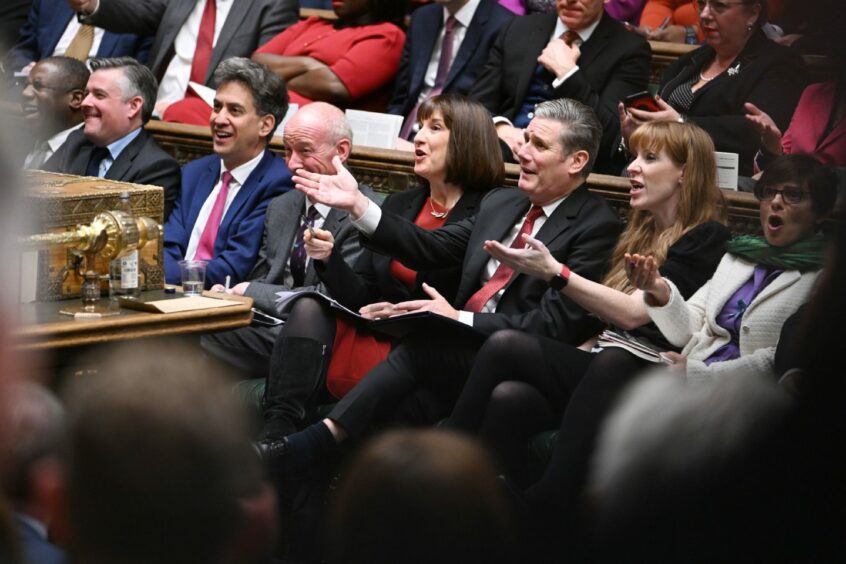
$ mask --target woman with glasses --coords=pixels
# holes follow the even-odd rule
[[[760,136],[754,126],[745,119],[745,103],[751,103],[770,115],[782,132],[787,126],[806,82],[804,65],[800,56],[769,40],[760,27],[766,21],[767,0],[695,0],[694,6],[699,15],[699,22],[705,45],[681,57],[667,69],[659,89],[658,104],[662,110],[652,112],[618,106],[624,142],[639,124],[655,120],[691,121],[706,130],[713,138],[717,151],[739,153],[739,175],[752,176],[754,156],[759,146]]]
[[[775,348],[783,322],[807,300],[822,265],[824,249],[820,228],[834,206],[836,191],[834,176],[810,156],[784,156],[768,169],[757,186],[764,237],[738,237],[727,243],[727,251],[709,280],[694,293],[679,285],[678,272],[668,272],[651,256],[625,254],[625,276],[638,297],[646,319],[653,321],[674,352],[663,352],[663,356],[674,363],[668,368],[691,383],[734,376],[739,371],[772,374]],[[591,356],[558,343],[536,338],[532,349],[514,340],[497,355],[488,349],[494,335],[483,347],[449,422],[449,427],[481,434],[483,440],[494,448],[502,461],[504,455],[517,456],[508,449],[516,429],[549,416],[563,403],[564,407],[552,456],[541,478],[521,492],[513,482],[508,481],[531,523],[527,525],[537,546],[578,540],[583,508],[582,494],[597,436],[605,417],[628,384],[649,366],[656,366],[621,348],[608,347]],[[506,374],[479,404],[479,393],[470,387],[498,374]],[[554,385],[542,383],[545,374],[556,374],[557,388],[570,389],[566,395],[556,398]],[[632,138],[637,145],[641,129]]]

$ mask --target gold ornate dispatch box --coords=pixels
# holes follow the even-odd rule
[[[164,193],[161,187],[39,171],[27,171],[24,178],[27,184],[26,201],[37,233],[61,233],[73,230],[77,225],[90,223],[97,213],[117,209],[121,192],[129,192],[132,215],[149,217],[161,224],[163,220]],[[84,255],[64,247],[52,247],[37,252],[35,281],[35,298],[40,301],[50,301],[79,297],[85,265]],[[139,253],[139,283],[142,289],[162,289],[164,280],[162,247],[161,240],[146,245]],[[102,275],[101,290],[104,296],[108,294],[108,264],[98,256],[95,270]],[[21,285],[26,285],[28,277],[24,272]]]

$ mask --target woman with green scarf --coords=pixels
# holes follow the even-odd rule
[[[757,192],[764,237],[737,237],[728,243],[726,253],[709,281],[685,301],[675,283],[661,276],[653,256],[625,255],[625,271],[632,286],[643,291],[648,314],[669,343],[680,350],[661,353],[674,364],[667,368],[692,382],[752,372],[773,374],[773,356],[783,322],[808,299],[823,262],[824,244],[819,229],[834,206],[837,185],[833,174],[809,156],[788,155],[773,163],[759,180]],[[523,490],[524,483],[506,481],[523,510],[530,543],[541,554],[563,546],[578,547],[583,524],[583,491],[597,435],[605,417],[625,387],[652,364],[624,349],[606,345],[581,369],[578,381],[572,383],[552,455],[541,478]],[[507,356],[492,357],[504,372],[511,371],[513,378],[498,385],[487,402],[480,436],[498,455],[508,443],[508,436],[521,421],[536,419],[544,412],[547,395],[519,381],[526,371],[538,372],[542,366],[561,374],[575,373],[575,357],[560,352],[567,347],[542,347],[534,364],[521,357],[521,364],[507,363]],[[468,431],[465,405],[460,400],[446,426]],[[513,258],[511,265],[520,269],[521,262]],[[524,259],[529,250],[518,252]]]
[[[773,366],[775,349],[783,322],[809,298],[823,263],[825,243],[820,228],[833,208],[836,197],[836,183],[831,172],[807,155],[788,155],[775,162],[764,174],[756,186],[755,193],[760,202],[760,216],[764,237],[741,236],[727,242],[727,251],[710,281],[687,301],[681,297],[671,281],[659,276],[651,258],[632,256],[627,268],[631,284],[643,290],[649,315],[670,343],[682,348],[681,353],[664,353],[676,363],[672,367],[690,380],[731,377],[740,371],[765,375],[774,373]]]

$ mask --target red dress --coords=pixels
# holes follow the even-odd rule
[[[394,78],[398,69],[406,34],[394,24],[385,22],[371,25],[354,26],[337,29],[329,22],[318,17],[310,17],[288,28],[257,49],[255,53],[267,53],[286,56],[307,56],[327,64],[349,91],[351,98],[350,108],[380,112],[384,111],[390,98]],[[164,113],[163,120],[205,125],[209,123],[211,110],[200,98],[186,98],[171,105]],[[290,102],[301,106],[313,101],[289,89]]]
[[[330,363],[327,371],[326,386],[331,395],[337,399],[342,398],[368,372],[387,357],[392,344],[389,338],[372,334],[366,329],[355,325],[339,315],[336,319],[336,331]],[[445,218],[434,217],[429,211],[433,209],[430,196],[424,204],[414,222],[417,226],[429,230],[437,229],[444,224]],[[411,290],[416,286],[417,273],[394,260],[390,265],[391,274]]]

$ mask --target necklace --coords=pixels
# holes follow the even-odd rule
[[[446,217],[451,209],[452,208],[446,208],[442,211],[437,211],[434,205],[434,200],[430,195],[429,201],[431,210],[430,213],[434,218],[442,219]]]
[[[705,77],[701,71],[699,74],[699,78],[704,82],[709,82],[711,81],[718,76],[719,76],[719,73],[716,75],[712,77]]]

